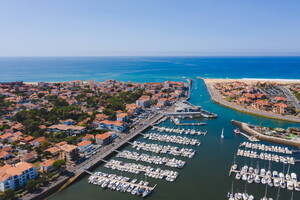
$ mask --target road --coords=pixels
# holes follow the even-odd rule
[[[290,90],[283,86],[278,86],[284,93],[287,97],[294,105],[296,108],[296,109],[300,111],[300,102],[296,98],[290,91]]]

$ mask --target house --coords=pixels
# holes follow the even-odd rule
[[[9,153],[5,151],[0,151],[0,159],[5,160],[9,159],[11,156],[12,158],[12,154]]]
[[[139,114],[141,112],[142,108],[142,106],[134,104],[126,104],[126,108],[129,113],[131,111],[135,114]]]
[[[28,162],[29,163],[35,161],[37,157],[37,155],[32,153],[25,153],[27,154],[23,154],[21,157],[21,161],[24,162]]]
[[[100,145],[102,145],[109,144],[111,142],[111,138],[112,139],[110,134],[108,133],[104,133],[102,134],[98,134],[95,136],[96,140],[96,143]]]
[[[29,142],[32,146],[39,147],[42,142],[47,142],[46,138],[44,137],[40,137],[36,139],[31,141],[32,142]]]
[[[45,152],[48,151],[50,152],[52,156],[55,156],[59,154],[60,149],[58,147],[54,146],[54,147],[49,148],[45,150]]]
[[[136,101],[136,105],[138,105],[144,108],[151,106],[150,105],[150,96],[149,96],[144,95],[142,96]]]
[[[279,103],[274,104],[273,108],[273,112],[279,114],[287,114],[288,110],[288,106],[284,103],[281,102]]]
[[[56,161],[54,159],[50,159],[45,161],[41,163],[40,164],[41,170],[45,172],[47,172],[52,171],[53,167],[53,163]]]
[[[82,139],[82,141],[90,141],[94,139],[94,135],[90,134],[86,134]]]
[[[68,120],[64,120],[62,123],[62,124],[70,126],[68,125],[74,125],[75,123],[75,121],[71,119],[66,119]]]
[[[24,144],[29,144],[29,142],[30,142],[35,139],[33,138],[35,137],[30,136],[26,136],[28,137],[23,138],[21,142]]]
[[[83,152],[90,151],[93,147],[92,141],[90,141],[84,140],[86,141],[83,141],[77,144],[79,151],[79,152]]]
[[[66,144],[64,145],[63,145],[59,147],[61,151],[60,152],[60,159],[64,160],[68,162],[70,162],[74,160],[79,156],[78,152],[79,150],[76,145],[72,145]]]
[[[121,113],[117,115],[117,121],[126,122],[128,119],[128,114],[126,113]]]
[[[66,141],[62,141],[62,142],[57,143],[53,146],[59,148],[61,148],[59,147],[68,143]]]
[[[37,167],[29,163],[23,162],[21,162],[14,165],[15,166],[9,165],[5,165],[2,167],[0,167],[0,191],[4,192],[5,191],[9,189],[15,190],[15,189],[23,187],[27,184],[28,180],[33,179],[37,179],[38,175]]]
[[[53,125],[49,127],[48,126],[48,131],[52,133],[55,132],[66,132],[69,136],[72,135],[78,135],[84,133],[86,128],[82,126],[67,125],[63,124],[59,124],[57,125]]]

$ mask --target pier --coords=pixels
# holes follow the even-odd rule
[[[263,178],[262,179],[272,180],[272,184],[274,181],[274,186],[277,187],[281,187],[280,184],[281,181],[285,182],[285,184],[288,183],[288,188],[289,190],[293,190],[300,191],[300,183],[297,179],[297,177],[291,177],[290,180],[285,179],[286,175],[282,173],[281,177],[277,175],[276,176],[278,177],[274,177],[274,175],[273,176],[271,171],[269,175],[265,174],[263,175],[258,173],[250,172],[243,170],[243,169],[241,170],[233,169],[232,166],[229,172],[229,176],[231,176],[232,173],[240,174],[240,178],[237,179],[241,179],[241,176],[245,175],[249,176],[253,176],[254,178],[258,177],[259,179]],[[249,179],[247,179],[243,181],[247,181]],[[261,180],[259,180],[259,183],[261,183]],[[272,173],[274,174],[274,172]],[[285,186],[284,188],[286,188]],[[292,186],[289,186],[290,185]]]
[[[172,135],[162,135],[154,133],[144,134],[144,139],[147,139],[155,141],[159,141],[169,143],[173,143],[185,145],[196,145],[200,146],[201,142],[197,139]]]
[[[175,146],[166,145],[166,146],[155,144],[151,144],[143,142],[140,142],[134,141],[132,148],[136,148],[138,150],[142,150],[156,153],[169,154],[177,156],[180,156],[189,158],[193,158],[194,154],[195,156],[196,151],[192,149],[182,148],[181,149]]]
[[[143,196],[141,197],[145,197],[148,195],[155,189],[156,185],[153,187],[148,186],[149,183],[145,181],[141,181],[138,183],[136,183],[136,179],[135,179],[130,182],[130,178],[121,176],[118,176],[114,174],[108,174],[100,172],[98,172],[94,173],[86,172],[92,175],[88,178],[88,182],[92,184],[101,186],[103,188],[108,188],[114,190],[116,190],[122,192],[129,192],[134,195],[138,195],[139,194]]]
[[[178,172],[170,170],[165,170],[158,168],[153,168],[150,166],[145,166],[140,164],[132,163],[125,163],[121,161],[114,160],[110,160],[109,162],[104,165],[104,167],[115,170],[123,171],[131,173],[138,174],[142,172],[144,172],[146,176],[158,179],[162,179],[164,178],[168,181],[174,182],[178,175]]]
[[[138,161],[146,162],[152,164],[170,166],[168,167],[183,168],[186,162],[184,161],[173,158],[163,157],[158,156],[154,155],[144,154],[140,154],[136,152],[132,151],[125,150],[121,152],[119,152],[119,153],[116,157],[128,159]]]

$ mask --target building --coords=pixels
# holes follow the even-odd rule
[[[120,132],[124,131],[126,128],[125,123],[117,121],[113,121],[106,120],[102,121],[99,124],[99,129],[108,129],[113,131]]]
[[[31,141],[32,142],[29,142],[32,146],[39,147],[42,141],[43,142],[47,142],[46,138],[44,137],[40,137],[36,139]]]
[[[65,162],[70,162],[74,160],[79,157],[78,151],[79,151],[76,145],[72,145],[66,144],[64,145],[63,145],[59,147],[61,151],[60,152],[60,159],[67,161]]]
[[[67,125],[63,124],[59,124],[57,125],[53,125],[49,127],[48,126],[48,131],[51,132],[66,132],[69,136],[72,135],[78,135],[84,133],[86,128],[82,126]]]
[[[47,151],[51,153],[52,156],[55,156],[59,154],[60,149],[58,147],[54,146],[55,147],[51,147],[45,150],[45,153]]]
[[[0,167],[0,191],[4,192],[5,191],[9,189],[15,190],[15,189],[23,187],[27,184],[28,180],[37,178],[38,174],[37,167],[29,163],[23,162],[21,162],[14,165],[5,165],[2,167]]]
[[[111,142],[111,138],[112,139],[110,134],[108,133],[104,133],[102,134],[98,134],[95,136],[96,140],[96,143],[100,145],[102,145],[109,144]]]
[[[85,135],[82,139],[82,141],[90,141],[94,139],[94,135],[90,134]]]
[[[92,141],[90,141],[84,140],[86,141],[83,141],[77,144],[79,151],[79,152],[83,152],[90,151],[93,147]]]
[[[126,122],[127,122],[128,118],[128,114],[126,113],[121,113],[117,115],[117,121]]]
[[[141,96],[137,101],[136,99],[136,105],[143,106],[141,107],[145,108],[150,106],[150,96],[146,96],[145,95]]]
[[[41,170],[45,172],[48,172],[53,170],[53,163],[56,161],[54,159],[50,159],[45,161],[41,163],[40,164]]]

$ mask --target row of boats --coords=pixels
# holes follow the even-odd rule
[[[185,161],[174,158],[162,157],[154,155],[144,154],[140,154],[137,152],[125,150],[121,151],[123,152],[118,153],[116,157],[121,158],[123,158],[138,161],[146,162],[152,164],[169,166],[170,167],[179,168],[183,168],[185,164]]]
[[[294,157],[284,156],[280,156],[276,154],[271,154],[262,152],[260,153],[257,152],[252,150],[246,150],[238,149],[237,154],[239,156],[258,159],[265,160],[267,160],[276,162],[280,162],[286,164],[295,164],[295,159]]]
[[[196,129],[187,129],[173,128],[161,127],[157,126],[153,126],[152,130],[157,130],[159,132],[175,133],[180,134],[184,134],[189,135],[187,134],[194,135],[206,135],[207,131],[206,132],[198,131],[194,130]]]
[[[142,150],[151,152],[164,154],[168,154],[176,156],[180,156],[189,158],[193,158],[196,152],[194,149],[188,148],[180,148],[175,146],[165,145],[161,145],[157,144],[149,143],[138,141],[134,141],[132,144],[132,148],[134,148],[138,150]]]
[[[241,147],[242,147],[254,149],[260,150],[262,151],[266,151],[280,153],[289,154],[293,154],[293,151],[286,147],[284,147],[273,145],[267,145],[259,143],[245,142],[244,142],[239,145]]]
[[[121,161],[115,160],[111,160],[105,164],[104,167],[115,170],[118,170],[123,172],[127,172],[131,173],[138,174],[142,172],[145,172],[145,176],[157,179],[161,179],[165,178],[166,180],[171,182],[175,181],[179,174],[178,172],[170,170],[165,170],[158,168],[154,168],[150,166],[140,165],[142,164],[130,163],[125,163]]]
[[[201,142],[197,139],[185,137],[173,135],[169,135],[153,133],[147,133],[149,134],[144,134],[144,139],[149,139],[149,140],[165,142],[172,143],[180,144],[185,145],[195,145],[200,146]]]
[[[252,183],[257,183],[268,184],[269,187],[273,187],[273,186],[277,187],[286,188],[289,190],[293,190],[300,191],[300,183],[297,179],[297,175],[294,173],[289,174],[289,173],[285,174],[281,172],[279,173],[276,171],[271,172],[270,170],[266,171],[265,169],[261,169],[250,167],[246,165],[241,168],[241,170],[237,170],[237,165],[235,164],[233,165],[232,165],[230,173],[235,172],[236,173],[235,178],[239,180],[241,179],[251,184]]]
[[[126,192],[130,193],[134,195],[138,195],[144,197],[148,196],[152,192],[155,187],[149,187],[149,182],[143,181],[142,180],[138,183],[137,184],[137,179],[134,179],[130,181],[130,178],[122,176],[118,176],[115,174],[109,174],[101,172],[96,172],[88,178],[88,182],[91,184],[98,185],[102,187],[104,189],[108,188],[112,190],[115,190],[121,192]]]

